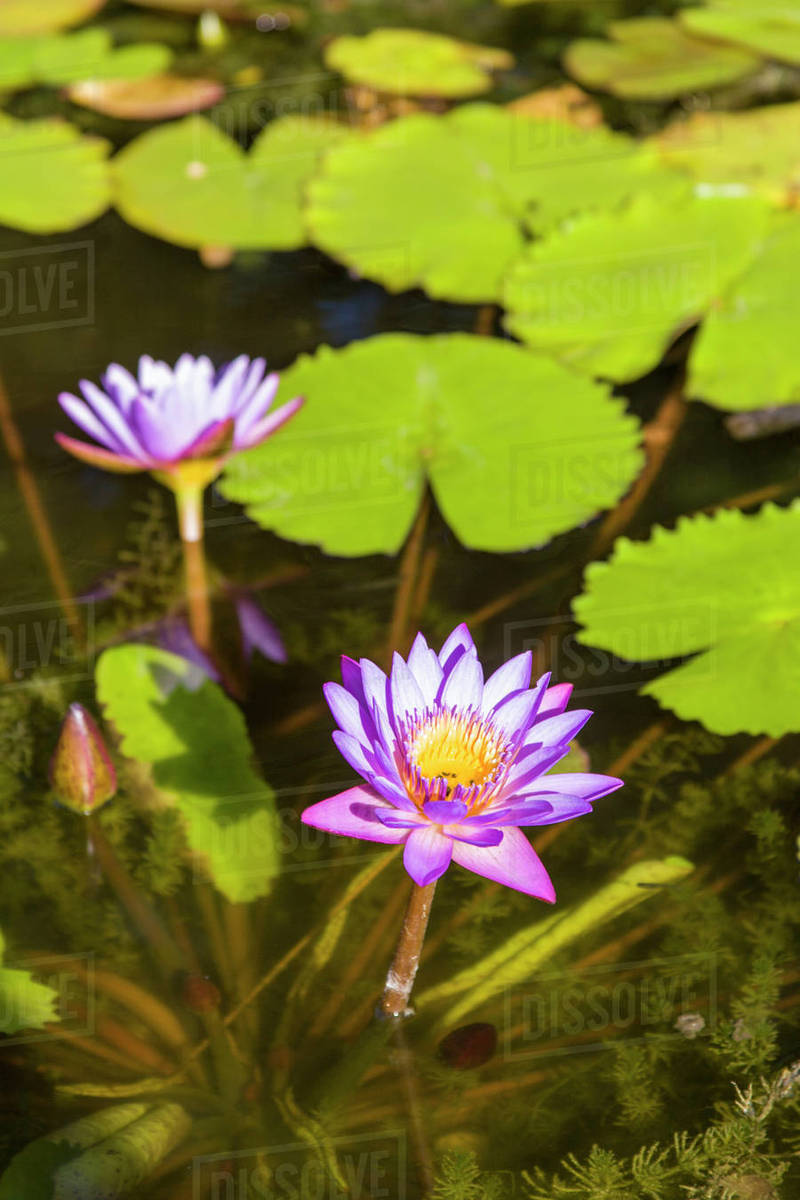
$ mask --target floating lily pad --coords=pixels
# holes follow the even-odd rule
[[[523,247],[531,229],[542,230],[581,209],[614,205],[637,190],[669,190],[680,177],[658,166],[656,157],[627,137],[601,129],[581,129],[567,122],[530,119],[496,106],[475,104],[460,107],[444,117],[420,113],[399,119],[332,150],[309,187],[309,222],[314,243],[358,272],[396,292],[419,285],[436,298],[475,302],[499,299],[502,276]]]
[[[212,106],[225,95],[224,86],[216,80],[163,74],[136,80],[90,80],[74,84],[66,92],[73,103],[118,119],[135,120],[154,120],[180,116]]]
[[[93,28],[71,34],[0,38],[0,88],[7,89],[31,86],[37,83],[60,85],[87,79],[130,79],[150,75],[163,70],[170,62],[172,55],[168,48],[156,43],[142,43],[114,49],[111,37],[105,29]]]
[[[680,22],[690,33],[737,44],[770,58],[794,64],[800,63],[800,13],[796,5],[765,2],[761,0],[712,0],[711,7],[687,9],[680,14]]]
[[[409,29],[379,29],[360,37],[344,36],[334,38],[325,49],[325,63],[350,81],[385,93],[408,96],[466,97],[483,93],[492,86],[491,71],[511,68],[514,64],[513,56],[504,50],[464,42],[439,34]]]
[[[670,99],[698,89],[711,89],[732,83],[754,72],[761,64],[760,56],[741,48],[693,37],[670,19],[657,17],[643,17],[609,23],[608,32],[612,40],[578,39],[567,47],[564,60],[567,71],[585,85],[607,91],[622,97],[655,100]]]
[[[791,551],[800,536],[800,502],[785,510],[769,504],[753,517],[731,510],[680,520],[674,532],[658,527],[646,544],[620,538],[608,563],[594,563],[587,569],[585,591],[574,603],[574,614],[584,627],[579,640],[629,660],[663,663],[685,654],[696,656],[641,689],[685,720],[700,720],[708,729],[724,735],[742,732],[775,736],[800,729],[800,708],[796,702],[800,683],[800,593],[796,557]]]
[[[763,251],[744,274],[712,308],[693,347],[687,391],[691,395],[724,409],[745,411],[800,401],[800,360],[797,349],[796,276],[787,265],[800,263],[800,215],[793,213],[779,216]]]
[[[109,202],[109,186],[107,162],[108,144],[101,139],[83,136],[68,123],[55,119],[21,122],[0,113],[0,158],[3,183],[0,189],[0,223],[34,233],[49,233],[75,228],[92,220],[105,210]]]
[[[221,488],[228,498],[244,503],[256,522],[292,540],[317,543],[332,554],[351,555],[397,551],[406,537],[428,478],[444,517],[465,546],[504,552],[542,544],[614,504],[629,486],[641,465],[638,425],[604,387],[505,341],[458,334],[429,337],[387,333],[335,351],[325,346],[282,374],[281,395],[305,394],[308,403],[276,439],[231,459]]]
[[[132,141],[112,162],[116,205],[127,222],[163,239],[186,247],[223,246],[244,249],[294,249],[307,242],[303,205],[303,189],[323,152],[348,136],[347,128],[327,119],[290,116],[271,122],[259,136],[248,154],[206,118],[193,117],[150,130]]]
[[[136,644],[109,649],[101,656],[97,669],[98,697],[107,718],[119,732],[123,753],[151,766],[154,783],[166,801],[175,805],[185,821],[189,846],[206,866],[217,888],[233,902],[245,902],[267,893],[279,868],[279,831],[273,791],[251,768],[252,750],[241,713],[216,684],[185,659],[155,648]]]
[[[107,0],[0,0],[0,36],[18,36],[45,33],[75,25],[87,19],[103,7]]]
[[[793,203],[800,187],[800,101],[786,104],[761,106],[747,111],[733,113],[719,112],[696,113],[687,119],[671,123],[653,141],[667,163],[690,171],[696,179],[716,184],[755,188],[777,203]]]
[[[580,217],[567,227],[530,246],[508,275],[505,291],[508,329],[533,347],[553,353],[571,367],[618,381],[635,379],[657,364],[676,335],[698,321],[712,302],[755,256],[767,231],[768,205],[756,196],[687,195],[680,203],[643,196],[621,211]]]

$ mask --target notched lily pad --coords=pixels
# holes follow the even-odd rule
[[[679,14],[682,26],[693,34],[736,44],[767,57],[793,64],[800,64],[800,11],[790,3],[772,3],[768,0],[713,0],[709,7],[687,9]]]
[[[786,213],[776,219],[763,251],[747,270],[713,306],[701,329],[692,351],[687,393],[723,409],[745,411],[800,401],[800,359],[797,352],[796,277],[786,265],[800,262],[800,213]]]
[[[505,50],[464,42],[439,34],[410,29],[378,28],[363,36],[342,36],[334,38],[325,49],[325,63],[351,82],[393,95],[456,98],[476,95],[489,90],[492,85],[491,72],[513,67],[515,58]]]
[[[652,140],[666,163],[689,171],[696,180],[715,184],[756,189],[777,204],[794,204],[800,189],[800,101],[784,104],[762,106],[742,112],[713,112],[692,114],[688,119],[673,122]]]
[[[800,536],[800,502],[785,510],[769,504],[752,517],[735,510],[680,520],[674,532],[657,527],[648,543],[636,543],[621,537],[608,563],[594,563],[587,569],[584,594],[574,602],[575,617],[584,627],[579,640],[632,661],[662,662],[688,655],[695,656],[641,688],[683,719],[700,721],[710,730],[725,735],[744,732],[775,737],[800,729],[800,710],[797,699],[800,676],[800,594],[796,558],[790,551]]]
[[[270,122],[247,153],[205,117],[191,117],[148,131],[132,141],[112,161],[116,206],[128,223],[158,237],[185,247],[224,246],[240,249],[294,249],[307,243],[303,198],[304,188],[323,152],[351,135],[346,128],[329,119],[290,116]]]
[[[0,36],[19,36],[33,34],[46,33],[78,24],[98,12],[105,4],[107,0],[0,0]]]
[[[40,234],[72,229],[91,221],[105,210],[109,202],[109,184],[107,163],[108,143],[98,138],[82,136],[77,129],[57,118],[22,122],[0,113],[0,157],[3,185],[0,189],[0,223],[30,232]]]
[[[653,100],[670,99],[698,89],[711,89],[733,83],[756,71],[761,64],[761,56],[741,48],[693,37],[670,19],[657,17],[643,17],[609,23],[608,30],[611,40],[579,39],[567,46],[564,61],[565,69],[584,85],[613,93],[620,97]]]
[[[318,543],[331,554],[395,553],[404,541],[428,478],[444,517],[465,546],[506,552],[542,544],[613,505],[630,485],[641,465],[638,424],[606,388],[508,342],[460,334],[427,337],[388,333],[334,351],[326,346],[282,373],[281,395],[305,394],[308,403],[275,440],[231,459],[221,488],[228,498],[243,503],[257,523],[295,541]]]
[[[700,320],[713,301],[756,255],[766,234],[769,207],[758,196],[686,195],[681,201],[643,196],[618,212],[580,217],[567,227],[530,246],[507,276],[504,299],[509,330],[534,348],[548,351],[573,368],[618,381],[630,381],[656,365],[676,335]]]
[[[73,103],[114,118],[128,120],[155,120],[181,116],[210,107],[219,101],[225,94],[225,87],[216,80],[163,74],[135,80],[89,80],[74,84],[66,90],[68,97]]]
[[[668,191],[680,177],[658,164],[656,152],[640,148],[631,138],[602,129],[577,127],[565,121],[532,119],[496,106],[478,103],[460,107],[443,117],[420,113],[401,118],[331,151],[309,187],[308,219],[314,243],[362,275],[378,281],[394,293],[419,285],[436,298],[473,302],[499,299],[502,277],[533,231],[546,230],[570,214],[591,207],[612,206],[639,190]]]

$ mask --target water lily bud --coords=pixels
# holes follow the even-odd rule
[[[117,788],[116,774],[100,731],[87,710],[80,703],[72,703],[63,722],[60,734],[50,765],[50,781],[60,803],[73,811],[88,815],[100,807],[116,794]]]

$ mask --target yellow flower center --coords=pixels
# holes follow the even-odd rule
[[[503,758],[503,738],[497,731],[488,727],[477,717],[471,714],[440,712],[415,732],[407,748],[409,761],[426,779],[445,778],[448,782],[448,792],[458,784],[465,787],[482,785],[493,776]]]

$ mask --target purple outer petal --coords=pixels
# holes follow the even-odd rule
[[[413,830],[408,834],[404,854],[404,865],[407,872],[419,886],[425,886],[437,880],[447,869],[454,851],[454,841],[438,832],[435,826],[430,826]]]
[[[502,828],[507,825],[524,827],[546,825],[560,822],[591,813],[592,809],[589,803],[576,798],[551,796],[546,803],[543,797],[541,802],[537,799],[531,803],[523,802],[487,815],[487,822],[491,815],[491,824]]]
[[[352,735],[365,747],[369,747],[374,739],[374,728],[363,708],[352,694],[334,681],[323,685],[323,693],[332,714],[341,730]]]
[[[432,706],[443,678],[443,671],[437,655],[428,645],[422,634],[418,633],[412,646],[408,659],[408,666],[414,676],[423,696],[426,706]]]
[[[357,786],[315,804],[304,810],[301,816],[302,823],[339,835],[377,842],[397,844],[403,842],[409,832],[405,829],[392,829],[382,823],[377,812],[391,807],[370,787]]]
[[[564,773],[542,776],[539,787],[526,789],[529,795],[543,795],[546,799],[548,791],[560,796],[571,797],[585,801],[593,801],[614,791],[623,785],[624,781],[615,777],[589,773]]]
[[[376,810],[379,821],[390,828],[401,828],[406,830],[420,827],[428,824],[424,817],[416,810],[412,812],[390,808]]]
[[[399,654],[395,652],[393,658],[389,687],[391,702],[391,715],[396,727],[398,723],[404,722],[416,713],[422,713],[425,707],[425,703],[423,695],[412,672]]]
[[[447,836],[457,841],[477,846],[495,846],[500,844],[504,835],[502,829],[487,826],[475,825],[466,822],[462,824],[454,824],[447,827],[446,832]]]
[[[564,711],[572,693],[574,685],[569,683],[555,685],[547,689],[537,714],[537,720],[541,720],[547,717],[558,715]]]
[[[501,884],[551,903],[555,903],[556,895],[551,880],[533,848],[521,830],[513,827],[504,828],[502,843],[493,847],[481,847],[462,842],[453,843],[452,860],[465,868]]]
[[[438,655],[439,661],[446,674],[452,669],[458,659],[464,652],[477,653],[474,643],[468,628],[465,623],[461,623],[451,633],[445,641]]]
[[[251,426],[244,435],[237,432],[235,443],[236,449],[244,449],[251,448],[261,443],[273,434],[295,414],[304,405],[304,397],[295,397]]]
[[[535,723],[525,739],[525,745],[532,746],[537,744],[553,746],[566,743],[572,740],[593,714],[591,710],[571,710]]]
[[[477,656],[463,651],[449,673],[445,672],[445,677],[439,692],[438,704],[445,707],[451,707],[479,709],[483,694],[483,671]]]
[[[485,683],[482,705],[483,714],[487,714],[505,699],[514,693],[528,689],[530,685],[532,666],[532,651],[527,651],[506,662],[493,673]]]
[[[82,461],[96,467],[121,473],[131,473],[146,470],[153,464],[139,461],[129,456],[124,456],[78,440],[61,433],[56,433],[54,436],[57,443],[65,450]]]

